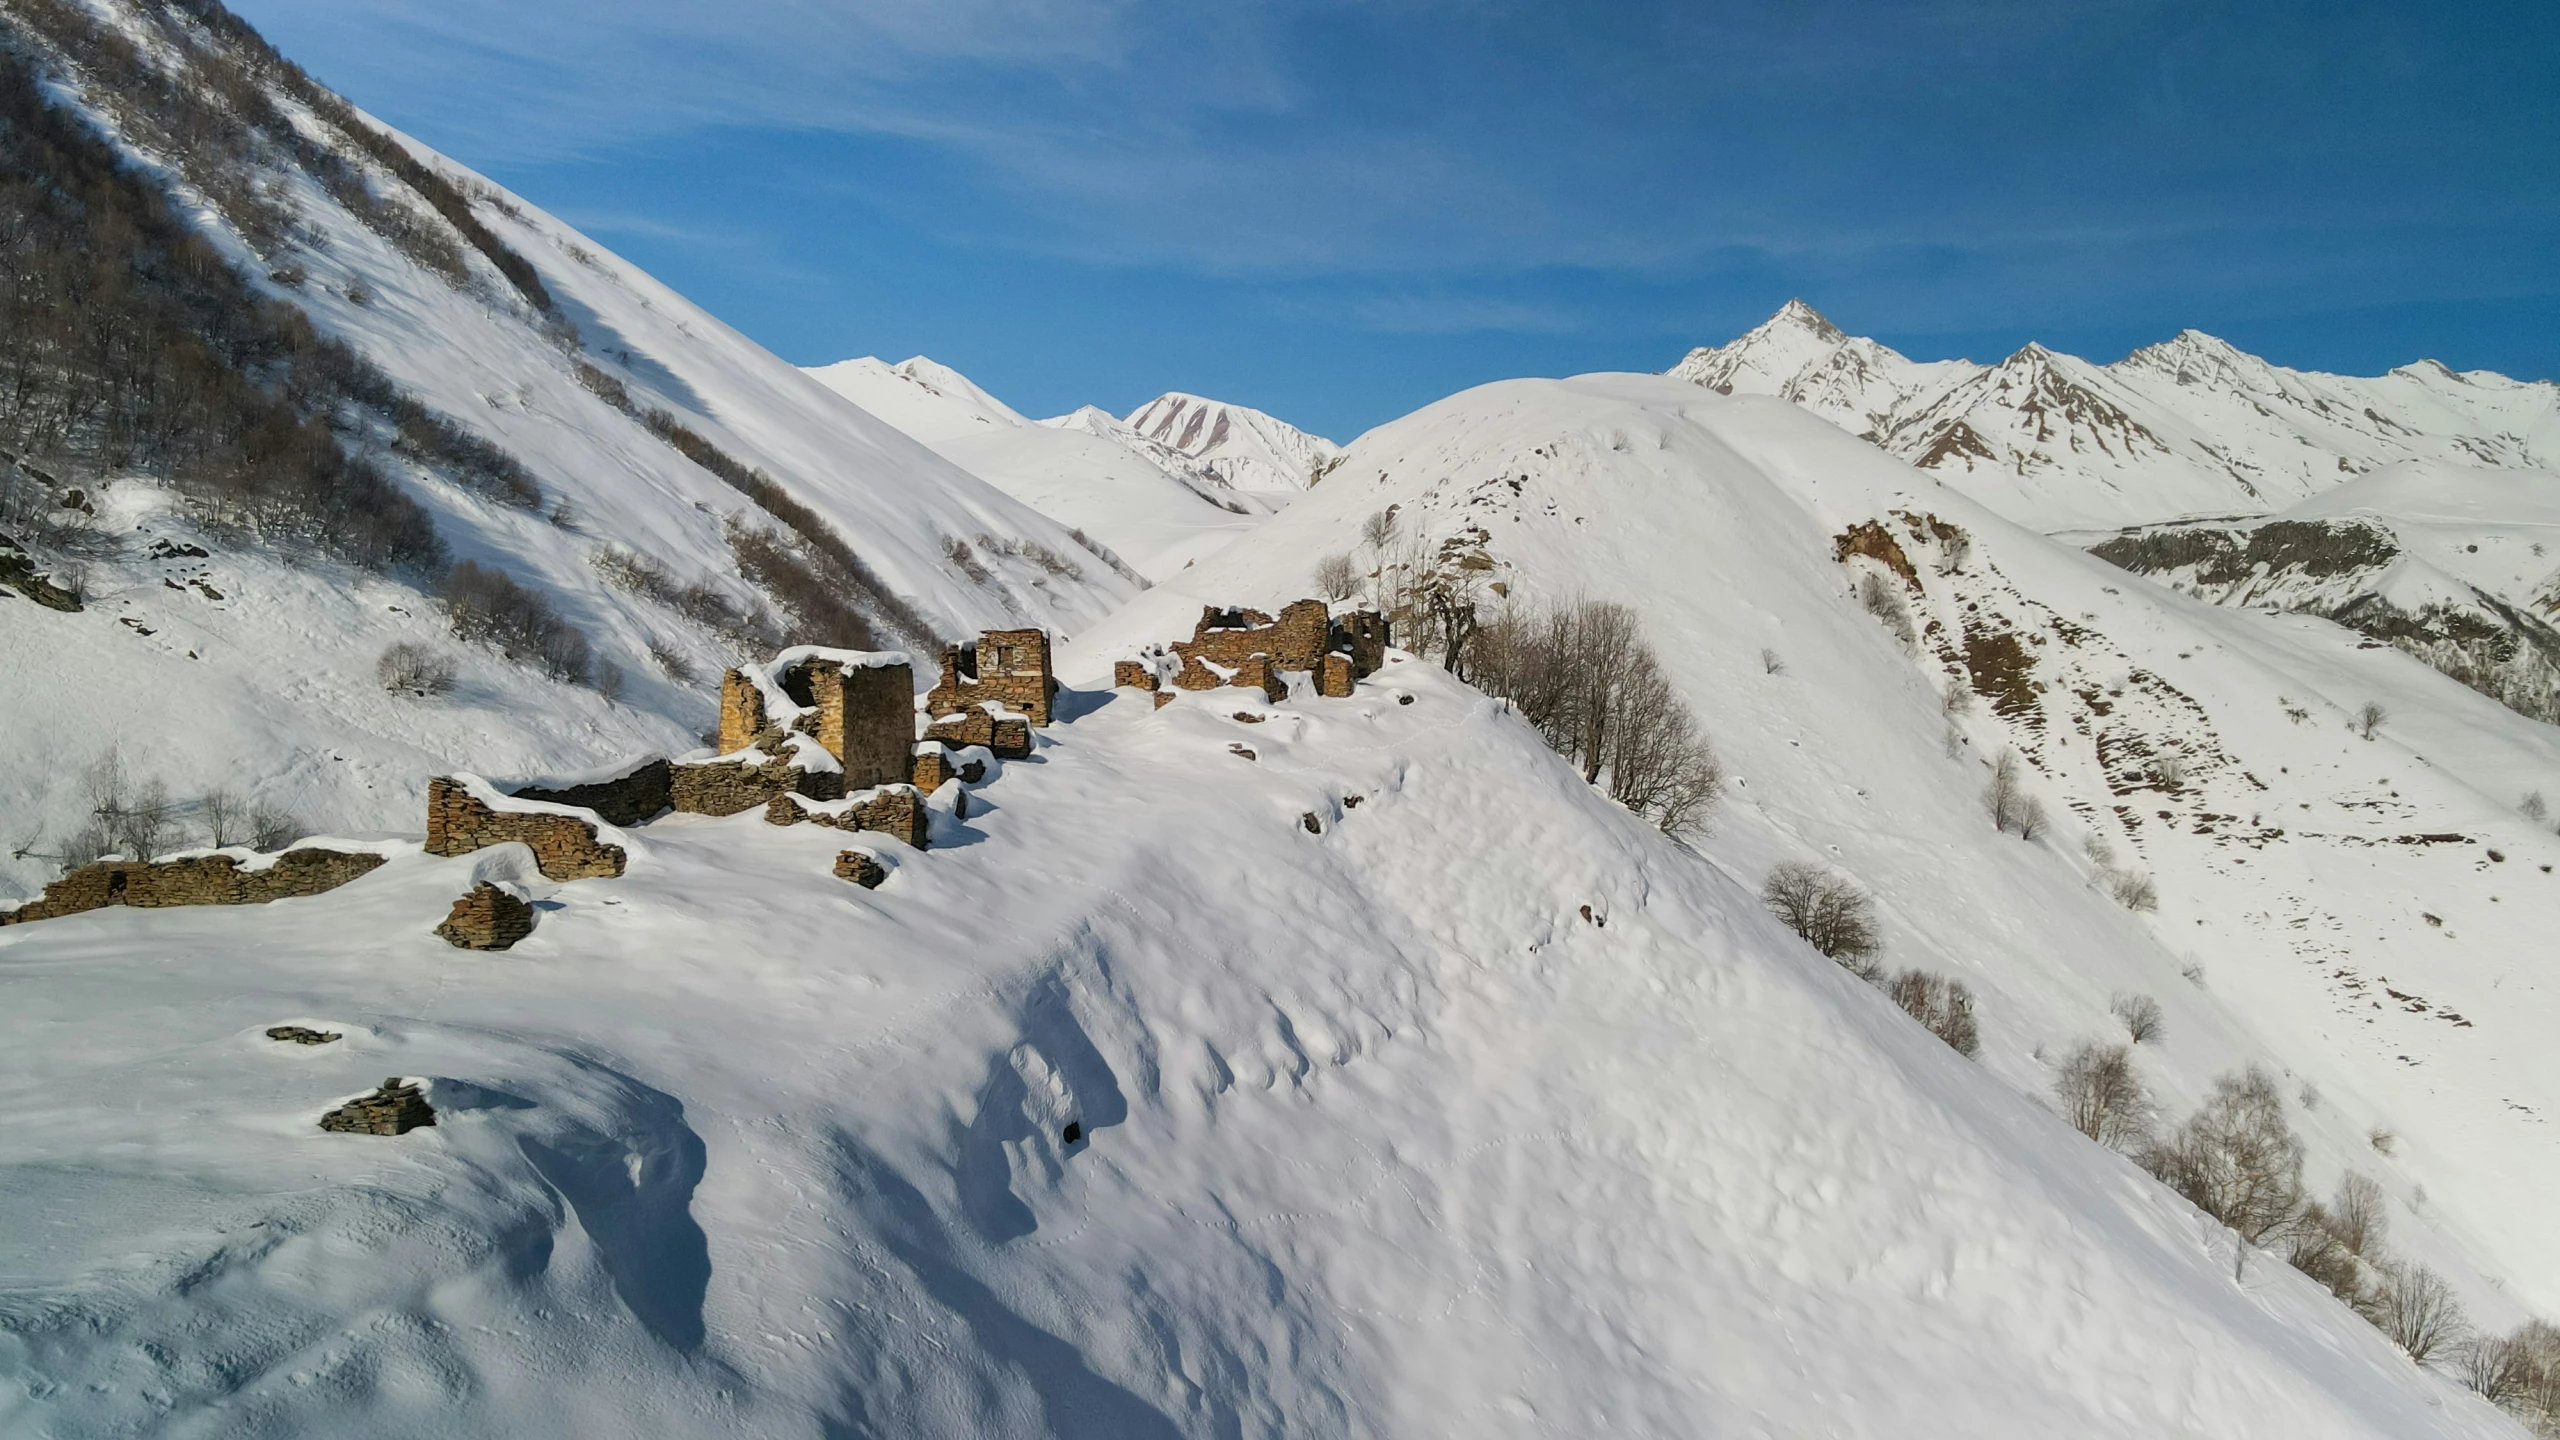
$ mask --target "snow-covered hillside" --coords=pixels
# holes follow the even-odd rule
[[[1144,438],[1168,446],[1191,459],[1220,482],[1239,491],[1266,492],[1284,501],[1288,494],[1308,488],[1324,477],[1342,450],[1332,441],[1300,430],[1262,411],[1179,392],[1168,392],[1131,413],[1124,423]]]
[[[262,177],[302,218],[289,246],[259,256],[165,157],[127,138],[128,153],[164,180],[227,257],[385,372],[406,394],[517,459],[540,485],[538,505],[508,505],[387,455],[455,558],[502,569],[552,604],[620,678],[614,698],[552,681],[447,637],[426,575],[373,575],[206,527],[148,481],[113,484],[99,516],[60,512],[58,541],[19,539],[85,568],[90,607],[68,616],[14,604],[0,636],[0,810],[9,820],[0,886],[30,893],[86,810],[81,772],[118,736],[138,776],[159,775],[183,798],[224,786],[333,830],[408,824],[426,771],[459,765],[528,770],[576,769],[642,745],[679,745],[711,720],[697,676],[732,662],[736,648],[675,595],[693,585],[735,612],[769,601],[741,572],[732,533],[783,533],[771,511],[680,452],[643,422],[653,409],[773,484],[843,540],[891,604],[871,611],[883,642],[915,645],[1012,621],[1079,630],[1137,588],[1053,521],[844,400],[574,230],[420,146],[411,150],[474,196],[475,217],[537,271],[557,313],[537,314],[483,256],[463,246],[464,282],[436,274],[344,207],[305,170],[279,160]],[[178,10],[101,0],[87,13],[170,62],[229,49]],[[463,671],[458,690],[432,703],[387,695],[373,677],[377,657],[401,639],[447,650]],[[118,136],[114,96],[77,93],[84,59],[29,32],[20,43],[54,69],[58,94]],[[664,581],[653,594],[614,583],[596,562],[611,551],[644,557]],[[375,192],[424,215],[424,205],[379,165],[361,161]],[[278,109],[323,144],[339,140],[307,107],[278,91]],[[949,561],[955,543],[980,557],[974,573]]]
[[[1585,595],[1630,603],[1736,775],[1709,858],[1746,883],[1790,856],[1833,861],[1879,894],[1890,934],[1888,962],[1952,973],[1983,993],[1984,1068],[2021,1093],[2040,1096],[2075,1038],[2119,1033],[2107,1010],[2116,992],[2149,993],[2171,1008],[2170,1040],[2143,1056],[2174,1111],[2189,1108],[2212,1075],[2260,1061],[2289,1074],[2321,1184],[2352,1168],[2386,1181],[2414,1248],[2467,1274],[2477,1310],[2560,1309],[2560,1235],[2544,1222],[2560,1163],[2546,1118],[2560,1108],[2560,1075],[2547,1044],[2560,1008],[2535,938],[2560,924],[2560,842],[2512,808],[2526,790],[2560,794],[2560,732],[2523,720],[2398,654],[2319,621],[2222,610],[2148,584],[2004,521],[1935,480],[1776,400],[1708,395],[1675,379],[1606,376],[1493,384],[1364,435],[1329,481],[1273,520],[1258,541],[1149,592],[1099,633],[1167,627],[1212,597],[1267,602],[1307,587],[1292,557],[1353,549],[1364,517],[1392,507],[1404,534],[1393,553],[1482,553],[1488,603]],[[1920,643],[1907,649],[1854,601],[1837,538],[1862,522],[1881,521],[1911,555],[1918,578],[1906,601]],[[1990,756],[2010,746],[2033,761],[2036,789],[2065,821],[2033,844],[1995,832],[1980,805]],[[2093,836],[2118,867],[2157,878],[2156,914],[2120,909],[2085,846]],[[1942,520],[1970,538],[1963,560],[1897,514]],[[2348,727],[2368,699],[2395,716],[2369,741]],[[1947,693],[1977,692],[1951,723]]]
[[[1092,408],[1036,424],[950,368],[920,356],[891,365],[869,356],[809,370],[817,380],[1008,494],[1097,541],[1147,578],[1172,573],[1243,534],[1274,507],[1258,495],[1236,491],[1191,457],[1140,436],[1106,413]]]
[[[2560,465],[2560,385],[2518,382],[2489,372],[2456,373],[2427,360],[2367,379],[2277,367],[2194,329],[2103,366],[2030,345],[1992,367],[1957,361],[1916,363],[1869,339],[1847,336],[1801,301],[1791,301],[1768,321],[1727,345],[1696,349],[1668,373],[1724,393],[1777,395],[1795,402],[1931,472],[2010,519],[2043,531],[2103,529],[2188,518],[2254,515],[2284,508],[2362,473],[2406,459],[2517,467]]]
[[[1745,875],[1689,855],[1592,793],[1511,716],[1420,660],[1398,660],[1349,701],[1078,695],[1034,762],[1006,766],[871,893],[826,874],[841,836],[679,816],[630,832],[640,851],[623,879],[544,884],[512,849],[443,861],[411,853],[334,894],[247,911],[107,911],[0,931],[0,1275],[0,1424],[65,1438],[214,1422],[241,1433],[1222,1436],[1787,1435],[2498,1437],[2512,1426],[2278,1265],[2234,1281],[2220,1233],[2001,1081],[1957,1056],[1760,913]],[[503,959],[454,951],[427,933],[457,889],[491,874],[532,884],[541,927]],[[439,1122],[396,1139],[323,1134],[313,1116],[391,1071],[422,1078]],[[288,1022],[345,1036],[307,1050],[263,1037]],[[1076,646],[1068,673],[1095,684],[1111,646]],[[2199,1017],[2183,1044],[2228,1043]]]

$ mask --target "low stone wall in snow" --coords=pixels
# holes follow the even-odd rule
[[[47,885],[41,898],[0,913],[0,925],[47,919],[112,906],[152,907],[261,904],[280,899],[325,893],[385,863],[381,854],[304,847],[287,851],[263,868],[242,870],[240,856],[218,854],[155,862],[103,861],[80,867]]]
[[[429,782],[426,853],[450,857],[509,842],[524,843],[533,851],[540,873],[552,880],[619,877],[628,859],[624,849],[601,839],[597,822],[546,809],[500,810],[473,795],[470,783],[460,777],[437,777]]]

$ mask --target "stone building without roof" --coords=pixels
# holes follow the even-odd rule
[[[1391,637],[1387,620],[1376,612],[1358,611],[1335,618],[1322,600],[1304,599],[1284,607],[1277,617],[1252,609],[1205,607],[1190,639],[1157,646],[1115,664],[1115,684],[1157,692],[1157,705],[1170,702],[1172,690],[1205,690],[1231,686],[1260,689],[1270,701],[1286,698],[1289,673],[1307,673],[1317,695],[1336,698],[1352,695],[1356,681],[1378,670]]]

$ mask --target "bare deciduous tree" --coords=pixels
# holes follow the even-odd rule
[[[1362,522],[1361,540],[1374,551],[1383,553],[1396,537],[1399,529],[1399,517],[1394,507],[1372,513]]]
[[[2140,912],[2155,911],[2158,905],[2158,892],[2155,880],[2146,873],[2126,869],[2102,871],[2105,884],[2111,896],[2126,908]]]
[[[2128,1037],[2135,1044],[2147,1043],[2159,1038],[2163,1032],[2164,1020],[2162,1006],[2152,997],[2136,993],[2120,992],[2111,999],[2110,1011],[2125,1027]]]
[[[2389,719],[2388,711],[2379,702],[2367,701],[2356,713],[2351,723],[2351,728],[2368,741],[2372,740],[2378,727]]]
[[[2156,1110],[2132,1063],[2130,1047],[2092,1042],[2080,1043],[2064,1059],[2054,1075],[2053,1090],[2067,1120],[2087,1137],[2112,1148],[2129,1151],[2138,1148],[2150,1137]]]
[[[1857,588],[1857,597],[1862,607],[1879,620],[1906,646],[1915,644],[1917,637],[1899,587],[1879,570],[1869,569],[1862,573]]]
[[[1992,775],[1984,793],[1984,804],[1997,829],[2005,832],[2018,826],[2023,818],[2027,799],[2024,782],[2024,763],[2014,750],[2004,749],[1995,760]]]
[[[455,683],[455,667],[449,658],[416,641],[394,641],[385,649],[377,663],[377,679],[387,692],[424,698],[448,693]]]
[[[1764,883],[1762,898],[1768,910],[1819,952],[1871,980],[1879,973],[1872,958],[1881,951],[1881,938],[1871,899],[1851,881],[1809,861],[1785,861],[1774,867]]]
[[[2303,1209],[2302,1172],[2305,1147],[2284,1120],[2281,1097],[2272,1075],[2253,1065],[2245,1071],[2218,1078],[2206,1103],[2168,1138],[2141,1157],[2146,1169],[2253,1246],[2281,1233]]]
[[[249,804],[235,791],[217,788],[200,797],[199,812],[206,825],[210,843],[218,848],[244,843],[251,834],[251,814]]]
[[[1507,610],[1473,633],[1464,646],[1466,679],[1510,702],[1556,751],[1573,761],[1588,783],[1605,784],[1611,796],[1674,834],[1694,830],[1713,813],[1723,774],[1715,751],[1644,639],[1635,613],[1623,605],[1578,601],[1544,610]]]
[[[1773,648],[1762,648],[1759,658],[1766,675],[1780,675],[1786,673],[1786,666],[1784,660]]]
[[[1908,969],[1895,976],[1886,990],[1896,1004],[1958,1053],[1970,1057],[1979,1050],[1979,1034],[1970,990],[1958,980],[1916,969]]]
[[[1314,571],[1314,582],[1325,599],[1336,603],[1350,598],[1358,590],[1360,575],[1350,554],[1327,555],[1319,560]]]
[[[2466,1312],[2448,1282],[2441,1275],[2415,1262],[2404,1261],[2380,1266],[2380,1279],[2364,1291],[2359,1309],[2391,1340],[2419,1363],[2458,1344],[2471,1332]]]

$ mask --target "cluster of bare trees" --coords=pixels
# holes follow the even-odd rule
[[[1673,834],[1693,832],[1709,819],[1722,783],[1721,763],[1690,710],[1665,676],[1631,608],[1607,602],[1578,601],[1539,609],[1511,608],[1481,627],[1470,624],[1457,652],[1464,657],[1463,673],[1484,691],[1508,700],[1557,752],[1576,764],[1587,782],[1604,785],[1613,797]]]
[[[2014,830],[2023,839],[2032,841],[2049,827],[2041,799],[2026,789],[2026,762],[2013,750],[2003,750],[1996,759],[1983,796],[1985,808],[1997,829],[2005,832]]]
[[[306,833],[291,814],[275,806],[252,804],[236,792],[218,787],[190,800],[175,796],[162,778],[137,776],[118,747],[110,745],[82,775],[85,819],[49,853],[41,832],[25,836],[12,848],[16,857],[43,856],[72,869],[111,856],[144,861],[198,842],[216,846],[249,845],[261,850],[278,849]]]
[[[646,554],[609,544],[590,554],[590,562],[610,584],[658,603],[714,634],[739,658],[767,653],[784,645],[784,631],[780,619],[759,602],[732,597],[707,576],[689,583],[679,583],[663,564]],[[689,683],[691,667],[671,646],[653,640],[650,652],[661,670],[680,683]]]
[[[2279,1084],[2267,1071],[2255,1065],[2217,1078],[2204,1103],[2184,1121],[2165,1128],[2128,1045],[2090,1041],[2068,1052],[2056,1066],[2052,1090],[2065,1119],[2088,1138],[2117,1150],[2237,1236],[2235,1271],[2253,1249],[2269,1250],[2327,1288],[2419,1362],[2451,1362],[2468,1384],[2546,1434],[2560,1433],[2560,1331],[2536,1321],[2505,1337],[2476,1332],[2449,1282],[2428,1267],[2389,1252],[2386,1192],[2372,1178],[2350,1170],[2325,1200],[2312,1194],[2304,1182],[2305,1146],[2288,1122]],[[2119,999],[2117,1012],[2139,1041],[2156,1032],[2156,1009]]]
[[[465,561],[450,568],[440,590],[453,630],[460,637],[492,644],[511,660],[536,664],[552,679],[581,684],[592,679],[592,650],[584,633],[559,615],[543,594],[519,585],[503,570]]]
[[[1979,1050],[1979,1035],[1972,994],[1960,981],[1914,968],[1889,975],[1877,960],[1884,946],[1872,899],[1851,880],[1811,861],[1784,861],[1773,868],[1763,885],[1764,907],[1819,952],[1886,993],[1907,1013],[1956,1051],[1969,1057]]]

